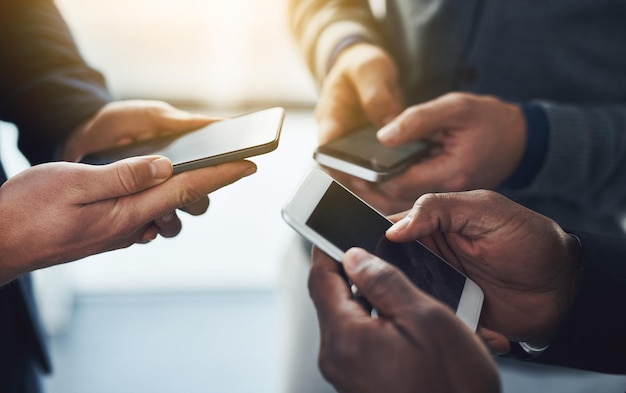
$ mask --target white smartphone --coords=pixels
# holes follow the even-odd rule
[[[342,261],[345,251],[352,247],[360,247],[395,265],[406,274],[417,287],[451,307],[459,318],[475,331],[480,315],[484,296],[482,290],[471,280],[419,242],[395,243],[386,239],[385,232],[393,223],[321,170],[312,170],[302,181],[283,207],[282,214],[285,221],[300,234],[336,260]]]
[[[314,159],[320,164],[326,167],[338,170],[356,177],[372,182],[383,182],[405,171],[409,166],[427,155],[431,144],[426,141],[418,141],[395,147],[388,147],[381,144],[376,137],[377,130],[371,127],[367,127],[318,147],[314,153]]]
[[[135,156],[156,154],[165,156],[172,161],[175,173],[239,160],[269,152],[277,148],[284,116],[284,108],[275,107],[215,122],[199,129],[188,132],[168,135],[108,149],[84,156],[81,162],[92,164],[107,164],[122,159]]]

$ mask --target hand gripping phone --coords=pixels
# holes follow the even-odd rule
[[[371,127],[367,127],[318,147],[314,153],[314,158],[320,165],[343,172],[370,182],[383,182],[402,173],[414,163],[428,154],[431,143],[427,141],[417,141],[394,147],[383,146],[378,140],[376,134],[377,130]]]
[[[283,207],[282,214],[285,221],[300,234],[336,260],[341,261],[345,252],[352,247],[360,247],[396,266],[418,287],[447,305],[474,331],[477,326],[484,296],[482,290],[472,281],[418,241],[403,243],[395,243],[386,239],[385,232],[393,223],[344,187],[323,171],[313,170],[302,181]]]

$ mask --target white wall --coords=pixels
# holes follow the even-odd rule
[[[284,103],[312,103],[315,98],[315,88],[287,28],[285,0],[57,0],[58,5],[72,28],[82,52],[91,63],[106,74],[110,87],[121,98],[158,98],[172,101],[205,103],[212,107],[230,106],[251,103],[273,101]]]

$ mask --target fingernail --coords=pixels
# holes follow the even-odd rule
[[[384,117],[383,124],[386,125],[387,125],[393,121],[396,117],[396,116],[391,115],[393,116],[389,116],[385,118]]]
[[[251,175],[257,172],[257,168],[258,167],[255,166],[251,167],[247,170],[244,173],[243,177],[246,177]]]
[[[169,159],[164,157],[160,157],[152,161],[150,165],[151,169],[152,176],[155,178],[164,178],[170,175],[172,169],[172,165]]]
[[[399,128],[397,124],[398,123],[392,122],[385,126],[380,129],[377,133],[377,138],[380,140],[387,140],[391,139],[396,136],[399,132]]]
[[[172,221],[174,217],[174,213],[170,213],[161,217],[160,220],[165,223]]]
[[[373,258],[365,251],[361,249],[351,249],[346,252],[346,258],[344,258],[344,268],[348,271],[352,273],[357,273],[364,269],[366,265],[368,265]]]
[[[407,215],[399,221],[393,224],[387,231],[388,232],[399,232],[403,230],[408,226],[411,221],[411,217]]]

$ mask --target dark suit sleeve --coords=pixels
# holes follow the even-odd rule
[[[540,362],[607,373],[626,374],[626,313],[624,306],[626,299],[626,240],[581,233],[576,233],[581,242],[582,276],[579,288],[571,310],[549,347],[536,361]]]
[[[90,117],[111,99],[101,74],[88,66],[80,55],[67,26],[51,0],[4,0],[0,6],[0,84],[0,120],[14,123],[19,128],[19,147],[32,164],[53,160],[55,150],[77,126]]]

